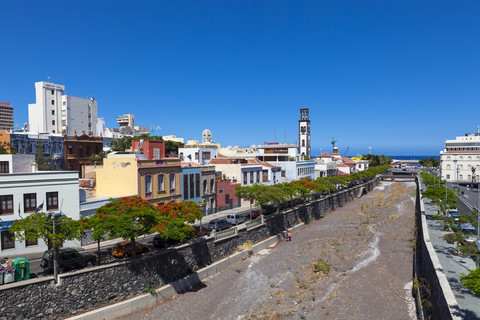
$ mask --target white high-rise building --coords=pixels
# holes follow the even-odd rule
[[[64,86],[41,81],[43,82],[35,82],[36,96],[36,103],[28,105],[29,123],[29,130],[38,133],[62,133],[62,116],[61,112],[62,102],[62,96],[65,89]]]
[[[62,95],[62,130],[65,130],[67,136],[73,136],[76,131],[79,135],[84,131],[88,136],[91,132],[95,136],[97,136],[97,102],[93,96],[89,99],[82,98],[66,95]]]
[[[310,158],[311,156],[311,150],[310,131],[309,108],[302,108],[300,109],[299,132],[299,155],[303,158],[307,157]]]
[[[35,83],[36,93],[36,104],[29,104],[29,130],[33,132],[42,133],[53,133],[62,134],[64,129],[67,136],[72,136],[76,133],[81,134],[84,130],[86,134],[92,133],[95,137],[97,134],[97,102],[93,98],[87,99],[64,95],[65,86],[42,81]]]

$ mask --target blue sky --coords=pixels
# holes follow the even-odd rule
[[[108,127],[116,127],[116,115],[134,112],[137,125],[162,127],[156,135],[175,135],[189,139],[200,139],[202,130],[209,127],[215,141],[225,145],[249,146],[274,141],[293,143],[298,139],[299,108],[310,107],[312,154],[331,150],[330,142],[334,137],[341,152],[367,154],[369,146],[375,154],[406,155],[438,154],[446,140],[476,130],[479,119],[480,42],[479,1],[251,1],[197,1],[4,1],[1,6],[0,35],[2,46],[0,53],[0,101],[8,101],[15,106],[15,124],[28,123],[28,103],[35,103],[34,82],[49,80],[66,86],[67,94],[86,98],[94,94],[99,106],[99,116],[105,118]]]

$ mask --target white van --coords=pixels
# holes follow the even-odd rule
[[[236,225],[242,223],[246,221],[246,219],[243,215],[236,213],[234,214],[228,214],[226,218],[226,220],[232,224]]]

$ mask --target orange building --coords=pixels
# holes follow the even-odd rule
[[[10,135],[7,131],[3,130],[0,130],[0,142],[1,144],[5,144],[8,151],[9,153],[10,151]]]

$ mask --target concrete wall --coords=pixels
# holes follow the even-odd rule
[[[173,281],[186,277],[198,277],[196,271],[215,262],[222,264],[223,259],[235,253],[237,248],[248,240],[257,243],[271,236],[275,236],[296,225],[301,221],[307,223],[355,198],[362,186],[370,192],[381,179],[376,178],[364,184],[293,209],[265,217],[265,224],[250,230],[239,230],[238,235],[222,240],[200,238],[180,247],[155,251],[136,259],[112,263],[61,275],[59,285],[54,285],[51,279],[36,279],[0,286],[0,304],[1,316],[11,319],[53,319],[65,317],[142,294],[147,287],[156,288],[169,283],[173,285],[172,293],[185,291],[190,288]],[[242,259],[239,254],[235,258]],[[215,273],[217,268],[209,272]]]
[[[434,305],[429,311],[433,319],[443,319],[447,320],[451,319],[460,320],[461,318],[457,316],[459,308],[453,293],[439,261],[436,253],[430,240],[426,219],[423,200],[421,197],[418,176],[416,180],[417,185],[416,198],[416,211],[418,231],[417,232],[417,249],[418,247],[416,254],[420,256],[420,259],[415,259],[421,264],[415,269],[422,272],[418,272],[418,277],[424,277],[428,285],[430,293],[429,301]]]

